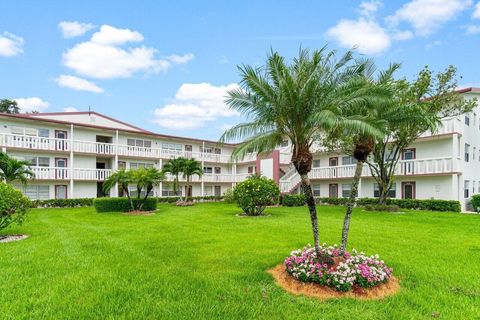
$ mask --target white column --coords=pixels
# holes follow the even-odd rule
[[[112,165],[114,171],[117,171],[118,169],[118,141],[119,143],[118,134],[118,130],[116,130],[115,139],[114,149],[115,151],[114,163],[113,166]],[[118,183],[116,183],[114,188],[112,196],[114,197],[118,197]]]
[[[161,197],[162,196],[163,186],[163,182],[160,182],[159,185],[159,191],[158,189],[159,195],[157,196]],[[162,170],[163,168],[163,159],[160,158],[159,161],[159,170]]]
[[[200,154],[202,159],[201,163],[202,169],[203,170],[205,164],[204,161],[204,157],[205,143],[203,140],[202,145],[202,149]],[[204,191],[204,184],[203,175],[201,178],[201,195],[202,197],[205,196]]]
[[[74,128],[73,124],[71,124],[70,133],[70,158],[69,163],[70,171],[69,169],[70,175],[70,184],[69,182],[70,190],[70,198],[74,198],[74,181],[73,177],[74,171],[74,160],[73,147],[74,149],[73,142]]]

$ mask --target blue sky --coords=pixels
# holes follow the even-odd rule
[[[222,101],[226,90],[235,87],[239,80],[236,66],[240,64],[262,64],[270,47],[288,57],[295,56],[300,47],[314,49],[328,44],[333,49],[345,50],[357,44],[359,53],[373,57],[381,68],[392,62],[400,62],[403,66],[398,75],[412,77],[426,64],[434,70],[442,70],[450,64],[457,65],[462,86],[480,86],[480,70],[478,66],[480,31],[480,4],[477,0],[343,1],[145,1],[7,1],[0,2],[0,98],[16,99],[23,109],[50,112],[68,110],[93,110],[159,133],[215,139],[229,126],[241,121],[240,117],[226,108]]]

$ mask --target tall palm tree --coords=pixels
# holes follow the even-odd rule
[[[240,158],[250,152],[268,152],[275,149],[285,137],[289,138],[293,146],[292,162],[301,178],[301,187],[306,196],[306,202],[310,216],[315,248],[317,257],[321,262],[332,263],[332,260],[320,251],[317,211],[308,174],[312,167],[312,146],[314,142],[321,142],[326,133],[340,125],[359,132],[367,132],[372,128],[358,117],[347,117],[342,115],[342,109],[363,105],[372,93],[365,85],[363,73],[368,64],[364,61],[357,63],[353,58],[353,53],[349,51],[338,58],[335,51],[328,52],[326,46],[310,54],[307,50],[300,50],[299,56],[289,65],[278,53],[273,52],[269,55],[265,66],[257,68],[246,65],[239,67],[241,78],[241,88],[228,92],[226,103],[233,109],[246,116],[251,122],[239,124],[228,130],[222,136],[220,141],[243,140],[241,144],[234,152],[233,157]]]
[[[134,170],[132,174],[134,183],[136,183],[137,187],[137,209],[142,210],[144,204],[148,196],[153,189],[155,185],[157,185],[161,182],[165,180],[165,174],[161,171],[156,168],[152,167],[150,168],[141,168]],[[141,194],[142,190],[146,190],[143,199],[141,199]]]
[[[183,157],[179,157],[177,158],[171,159],[164,165],[163,170],[164,173],[170,173],[173,177],[174,178],[173,185],[174,194],[178,196],[179,182],[179,177],[182,172],[184,164],[184,162],[189,159]]]
[[[30,163],[26,161],[22,161],[11,157],[5,153],[0,152],[0,179],[4,181],[9,184],[13,182],[18,180],[23,184],[27,184],[29,179],[33,179],[35,175],[33,171],[30,168]]]
[[[185,159],[183,163],[183,168],[182,170],[183,176],[186,180],[186,187],[188,188],[190,181],[190,180],[193,175],[198,175],[196,176],[201,177],[203,174],[203,169],[201,165],[201,163],[194,159]],[[186,192],[185,198],[187,201],[188,195]]]
[[[375,70],[372,63],[371,68],[366,68],[365,73],[366,86],[372,86],[372,92],[379,99],[374,99],[370,98],[363,106],[357,106],[354,108],[344,108],[342,112],[344,116],[351,117],[357,116],[370,125],[374,130],[359,132],[349,130],[348,125],[345,127],[340,126],[330,134],[327,140],[329,140],[338,146],[348,154],[352,155],[357,161],[349,198],[346,207],[346,211],[342,228],[341,249],[341,253],[345,252],[348,239],[351,218],[358,194],[358,189],[359,183],[365,163],[372,152],[378,139],[382,139],[385,134],[387,123],[385,116],[387,112],[393,92],[391,85],[394,81],[393,74],[401,66],[398,64],[393,64],[387,69],[380,72],[377,79],[373,79],[373,74]]]
[[[126,171],[125,169],[121,169],[109,176],[104,182],[102,186],[103,193],[107,193],[118,184],[125,194],[129,200],[132,210],[134,210],[134,206],[133,201],[130,194],[129,188],[129,184],[133,183],[133,177],[131,171]]]

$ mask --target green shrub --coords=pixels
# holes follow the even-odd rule
[[[77,207],[92,206],[93,204],[93,198],[78,198],[76,199],[59,199],[37,200],[33,200],[31,203],[33,208],[37,208],[39,207],[44,208],[48,208],[71,207]]]
[[[253,175],[237,185],[234,190],[234,196],[239,207],[243,210],[246,215],[255,216],[260,215],[264,210],[267,205],[272,205],[278,203],[278,199],[280,192],[278,187],[273,180],[257,175]]]
[[[367,211],[371,211],[390,212],[398,212],[400,208],[399,207],[398,205],[390,205],[372,204],[367,204],[369,205],[365,205],[364,208]]]
[[[0,230],[4,229],[13,223],[21,224],[26,217],[27,211],[31,205],[30,200],[22,194],[22,193],[11,186],[0,182]]]
[[[460,212],[461,210],[461,206],[459,201],[450,200],[428,199],[420,200],[422,199],[387,199],[387,205],[397,205],[399,208],[417,210],[441,211]],[[361,198],[357,200],[357,205],[362,206],[369,205],[378,204],[378,199],[374,198]]]
[[[119,197],[117,198],[98,198],[94,199],[93,203],[95,208],[97,212],[127,212],[132,210],[131,205],[127,197]],[[157,207],[157,198],[147,198],[143,206],[142,211],[154,211]],[[136,206],[137,199],[132,199],[132,200]]]
[[[344,205],[347,203],[348,199],[349,198],[337,198],[321,197],[317,197],[316,200],[317,204],[321,204],[338,205]]]
[[[473,208],[476,212],[480,212],[480,194],[476,194],[471,197],[471,201],[470,202]]]
[[[227,189],[224,194],[223,199],[225,203],[235,203],[234,189],[232,188],[228,189]]]
[[[305,204],[306,198],[304,194],[283,194],[281,197],[281,204],[284,206],[292,207],[295,206],[304,206]]]

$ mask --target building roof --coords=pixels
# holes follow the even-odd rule
[[[38,121],[42,121],[50,123],[79,126],[99,129],[108,130],[117,130],[123,132],[141,134],[153,136],[158,138],[169,139],[173,139],[191,141],[211,143],[217,144],[219,142],[217,141],[169,135],[161,134],[148,131],[121,121],[96,112],[84,111],[86,112],[63,112],[41,113],[19,114],[0,113],[0,117],[6,117],[27,120]],[[76,116],[80,116],[83,115],[93,115],[100,117],[109,121],[113,124],[114,123],[118,124],[118,128],[113,125],[108,126],[82,122]],[[232,146],[238,145],[233,143],[226,143],[223,145]]]

